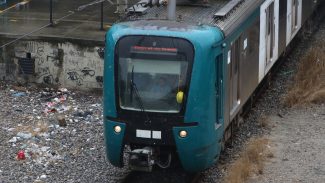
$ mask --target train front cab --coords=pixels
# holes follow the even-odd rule
[[[221,140],[223,136],[223,87],[222,78],[224,70],[223,68],[220,44],[223,38],[221,31],[216,28],[205,26],[190,26],[179,23],[171,24],[164,22],[138,21],[117,24],[111,28],[106,37],[105,67],[104,80],[104,112],[105,144],[109,161],[115,166],[122,167],[123,163],[124,146],[128,144],[131,148],[130,161],[132,167],[132,155],[138,153],[149,154],[148,165],[151,166],[159,161],[159,157],[169,151],[175,151],[184,169],[190,172],[202,171],[210,166],[218,159],[221,149]],[[168,85],[169,89],[155,89],[161,83]],[[169,94],[163,96],[160,92]]]

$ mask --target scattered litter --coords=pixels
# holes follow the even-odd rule
[[[90,135],[97,139],[103,139],[103,133],[97,133],[102,127],[102,113],[101,96],[95,97],[78,93],[74,93],[64,88],[58,90],[50,88],[42,89],[38,91],[28,87],[20,89],[18,88],[11,88],[7,84],[8,89],[1,93],[2,97],[2,109],[0,111],[6,118],[2,120],[0,130],[3,134],[2,139],[7,143],[5,151],[14,156],[12,158],[17,163],[9,162],[7,165],[15,170],[22,168],[16,161],[22,162],[25,170],[34,173],[38,176],[32,178],[28,175],[21,179],[33,182],[46,182],[52,178],[49,176],[54,168],[67,165],[69,169],[74,167],[73,162],[76,156],[93,155],[97,152],[98,146],[86,135]],[[89,123],[96,124],[89,130]],[[102,149],[102,141],[97,141]],[[8,171],[0,167],[3,172]],[[85,154],[78,152],[80,151],[85,152]],[[41,171],[34,172],[36,169]],[[86,160],[88,157],[82,159]]]
[[[101,104],[92,104],[91,107],[97,107],[95,108],[100,107],[101,107]]]
[[[30,133],[18,132],[16,136],[19,137],[23,138],[24,139],[30,139],[32,136],[32,134]]]
[[[21,97],[26,96],[26,93],[24,92],[20,92],[12,94],[13,97]]]
[[[60,115],[58,115],[57,118],[59,125],[59,126],[64,127],[68,126],[67,125],[66,121],[64,116]]]
[[[40,179],[46,179],[48,177],[44,174],[40,176]]]
[[[9,128],[6,130],[10,132],[15,130],[15,128]]]
[[[11,143],[16,143],[17,141],[17,137],[14,137],[7,142]]]
[[[26,159],[25,152],[22,150],[20,150],[17,154],[17,160],[25,160]]]
[[[41,147],[41,151],[44,152],[48,151],[50,148],[51,147]]]

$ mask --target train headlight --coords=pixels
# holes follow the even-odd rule
[[[179,136],[182,138],[188,137],[187,136],[187,131],[183,130],[179,132]]]
[[[122,130],[123,129],[119,126],[115,126],[114,129],[114,130],[116,133],[120,133]]]

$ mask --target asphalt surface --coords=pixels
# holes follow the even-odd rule
[[[32,36],[38,36],[62,38],[103,41],[106,32],[114,22],[118,21],[118,15],[114,13],[117,7],[106,1],[104,3],[104,30],[100,30],[101,26],[101,8],[100,4],[91,5],[81,10],[80,7],[89,4],[93,0],[63,1],[65,0],[53,0],[53,14],[54,26],[42,29],[32,34]],[[8,0],[7,4],[0,6],[0,36],[14,37],[25,34],[44,26],[50,23],[49,0],[30,0],[26,1],[20,0]]]

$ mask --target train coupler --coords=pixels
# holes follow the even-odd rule
[[[150,147],[145,147],[142,149],[135,149],[130,152],[129,153],[129,166],[131,170],[140,171],[151,172],[152,170],[152,168],[155,163],[153,155],[153,149]]]

